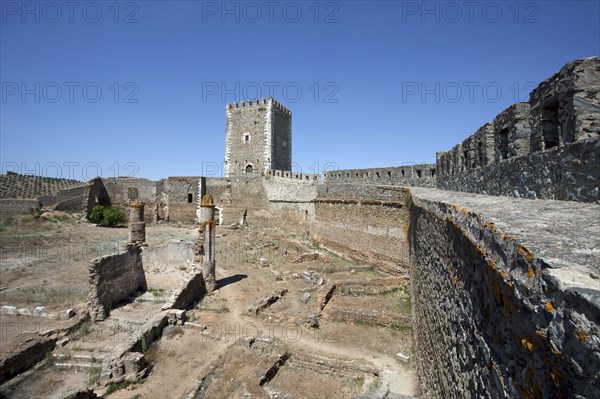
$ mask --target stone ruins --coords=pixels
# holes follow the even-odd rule
[[[292,112],[272,98],[226,104],[224,176],[169,177],[156,182],[141,178],[94,179],[74,191],[71,199],[61,192],[39,205],[74,203],[87,215],[96,204],[129,206],[129,240],[122,252],[94,259],[89,266],[89,315],[96,324],[138,326],[129,339],[102,356],[101,379],[102,385],[146,377],[151,369],[144,354],[149,343],[160,339],[164,330],[197,323],[186,319],[194,306],[215,301],[224,285],[248,276],[218,278],[218,242],[234,231],[251,231],[254,226],[284,230],[306,238],[313,245],[357,265],[374,265],[378,276],[366,285],[355,278],[355,265],[346,279],[337,281],[326,275],[300,269],[288,275],[311,285],[299,295],[298,303],[311,305],[310,311],[299,311],[294,323],[308,329],[317,329],[324,319],[357,320],[401,326],[407,318],[395,312],[384,313],[385,299],[375,308],[348,309],[340,304],[364,301],[367,295],[378,295],[400,281],[409,282],[412,353],[397,356],[415,366],[419,395],[424,398],[600,398],[600,57],[571,61],[532,91],[528,102],[513,104],[450,150],[436,153],[436,163],[362,169],[328,171],[321,176],[292,171]],[[210,380],[232,395],[240,395],[243,388],[249,397],[284,397],[269,391],[285,370],[298,370],[300,358],[304,368],[323,371],[311,355],[282,349],[257,366],[256,389],[230,379],[226,365],[214,368],[189,397],[210,397]],[[146,221],[194,222],[198,227],[194,242],[172,242],[160,247],[147,244]],[[169,279],[171,296],[142,323],[123,304],[138,296],[154,301],[148,294],[158,278]],[[293,285],[275,289],[247,312],[255,317],[279,317],[269,309],[290,306]],[[392,388],[396,377],[374,370],[380,381],[357,398],[405,398]],[[266,342],[253,338],[242,342],[234,357],[271,353]],[[275,283],[288,278],[271,266],[272,258],[259,257],[255,271],[269,270]],[[324,255],[311,251],[293,262],[319,262]],[[13,199],[0,203],[2,214],[20,208]],[[328,369],[351,373],[353,365],[340,361]],[[327,393],[315,391],[313,398],[328,397]],[[263,247],[277,247],[267,241]]]

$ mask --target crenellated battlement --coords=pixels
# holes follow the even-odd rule
[[[267,170],[264,175],[273,178],[277,179],[279,178],[287,180],[291,180],[308,183],[315,183],[320,181],[321,179],[320,175],[316,174],[306,174],[299,172],[295,172],[279,170]]]
[[[229,110],[242,109],[255,107],[260,106],[265,106],[270,105],[274,109],[282,111],[286,114],[291,116],[291,111],[284,106],[273,98],[269,97],[268,99],[263,98],[257,99],[249,99],[245,101],[229,103],[226,104],[226,109]]]
[[[438,175],[438,188],[460,191],[479,192],[498,195],[526,196],[530,198],[575,199],[580,201],[593,202],[599,199],[597,177],[591,173],[594,169],[592,151],[600,138],[600,123],[597,118],[600,111],[600,56],[572,61],[562,67],[557,73],[537,86],[531,93],[529,101],[511,105],[460,143],[447,152],[438,152],[436,156]],[[579,162],[570,162],[577,156]],[[591,164],[585,160],[589,155]],[[581,153],[581,148],[589,149]],[[579,164],[588,166],[582,169]]]
[[[435,186],[436,164],[412,164],[408,165],[381,168],[334,170],[324,172],[323,177],[324,181],[328,183],[347,183],[370,184],[413,186],[427,186],[431,187]]]

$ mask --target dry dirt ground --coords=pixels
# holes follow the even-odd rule
[[[181,327],[164,329],[162,339],[143,345],[144,356],[150,365],[150,373],[139,381],[101,387],[98,383],[103,356],[158,311],[173,285],[173,273],[148,275],[149,291],[144,298],[117,309],[102,323],[81,322],[68,333],[69,343],[50,352],[32,369],[0,386],[0,397],[21,398],[60,398],[70,391],[89,387],[109,398],[353,398],[370,391],[376,397],[400,397],[417,394],[416,377],[410,362],[404,362],[398,354],[411,355],[412,339],[408,282],[403,279],[380,274],[375,265],[358,264],[313,246],[307,238],[278,229],[251,226],[239,229],[217,228],[217,267],[218,289],[187,312],[188,321]],[[38,219],[26,216],[4,223],[1,230],[0,305],[11,305],[17,308],[43,306],[49,311],[61,312],[71,307],[85,314],[89,259],[116,251],[127,238],[127,228],[100,228],[81,220],[79,215],[54,213]],[[25,331],[69,328],[68,322],[26,316],[0,315],[0,357],[23,346]],[[147,226],[148,246],[157,246],[173,240],[194,241],[198,230],[192,225],[159,224]]]

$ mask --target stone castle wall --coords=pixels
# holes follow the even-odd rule
[[[598,281],[591,276],[599,273],[598,256],[584,249],[597,246],[597,222],[589,223],[589,216],[600,215],[599,205],[510,199],[428,189],[411,189],[410,232],[412,305],[417,371],[424,398],[504,398],[597,397],[600,390],[600,307]]]
[[[475,133],[449,151],[437,153],[437,188],[448,190],[521,197],[596,202],[600,200],[600,160],[597,155],[600,150],[600,59],[596,57],[574,61],[565,65],[560,71],[533,90],[528,103],[518,103],[509,107]]]

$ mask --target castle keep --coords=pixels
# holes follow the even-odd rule
[[[228,104],[226,108],[225,157],[225,177],[231,178],[242,173],[256,173],[263,174],[270,170],[276,170],[291,171],[292,142],[291,123],[292,116],[290,111],[270,97],[268,100],[263,99],[238,103]]]

